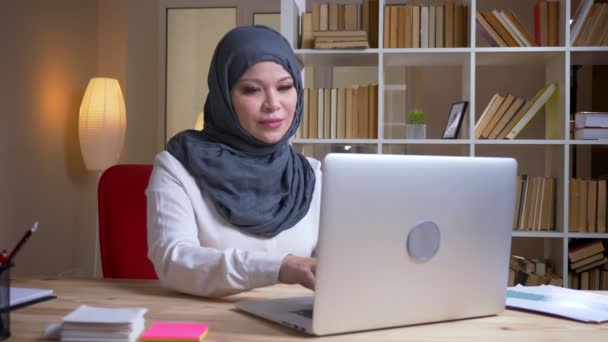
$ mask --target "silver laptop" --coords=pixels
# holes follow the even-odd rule
[[[324,335],[493,315],[504,310],[513,217],[517,162],[512,158],[502,158],[345,154],[328,154],[323,162],[323,178],[319,241],[317,248],[318,265],[316,273],[316,288],[314,296],[282,299],[238,302],[236,308],[313,335]]]

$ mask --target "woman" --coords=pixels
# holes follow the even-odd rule
[[[234,29],[225,35],[216,48],[210,67],[208,81],[209,90],[204,109],[205,128],[201,131],[187,130],[173,137],[167,145],[167,150],[158,154],[146,194],[148,203],[148,254],[162,285],[190,294],[211,297],[223,296],[277,283],[299,284],[314,290],[316,260],[311,256],[317,244],[321,180],[320,163],[296,153],[288,142],[300,123],[302,112],[303,86],[297,61],[287,41],[277,32],[265,26],[247,26]]]

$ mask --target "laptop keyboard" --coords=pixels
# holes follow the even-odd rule
[[[312,308],[310,309],[304,309],[293,311],[290,312],[293,313],[294,313],[304,317],[311,318],[311,320],[313,316],[313,312]]]

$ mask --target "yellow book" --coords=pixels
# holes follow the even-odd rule
[[[483,131],[480,138],[487,139],[491,132],[498,122],[507,112],[516,99],[513,95],[507,94],[507,95],[504,101],[496,111]]]
[[[503,129],[518,111],[525,105],[525,100],[518,98],[514,98],[513,102],[505,113],[498,121],[494,127],[489,134],[488,139],[496,139],[499,135]]]
[[[606,233],[607,227],[607,183],[607,179],[599,179],[597,185],[598,183],[597,198],[597,233]],[[608,287],[608,284],[605,285]]]
[[[507,139],[514,139],[528,123],[553,94],[554,94],[557,87],[555,83],[551,83],[539,91],[532,101],[533,102],[529,109],[524,113],[522,113],[521,118],[519,114],[514,118],[517,122],[510,132],[506,136]]]
[[[504,100],[506,98],[497,93],[493,96],[484,110],[477,121],[474,130],[474,134],[476,139],[480,139],[484,130]]]
[[[587,231],[591,233],[596,233],[596,227],[597,219],[596,215],[597,211],[597,180],[589,180],[587,186]]]
[[[345,123],[346,123],[346,88],[338,88],[337,95],[337,139],[345,139],[346,137]]]
[[[353,117],[353,88],[346,88],[345,93],[345,139],[352,139],[353,137],[352,125]]]
[[[579,200],[578,202],[579,192],[578,183],[576,179],[570,179],[569,184],[569,218],[568,223],[570,232],[578,232],[578,222],[577,224],[578,216],[578,208]]]

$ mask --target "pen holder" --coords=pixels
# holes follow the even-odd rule
[[[10,268],[12,267],[12,263],[7,264],[0,264],[0,341],[7,339],[10,335]]]

